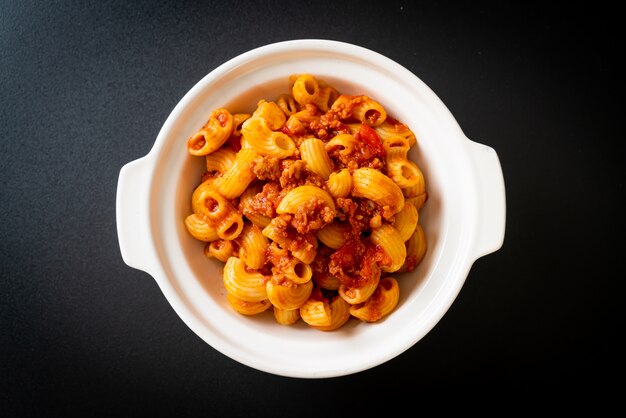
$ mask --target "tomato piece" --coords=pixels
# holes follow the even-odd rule
[[[362,122],[358,135],[374,152],[378,156],[385,157],[385,152],[381,140],[373,128]]]

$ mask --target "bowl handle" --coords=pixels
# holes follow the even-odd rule
[[[118,238],[122,257],[125,263],[131,267],[150,273],[153,266],[157,265],[157,258],[150,228],[150,215],[149,194],[152,162],[146,156],[129,163],[122,167],[119,175],[116,202],[116,215]]]
[[[478,194],[477,198],[478,208],[477,230],[473,252],[476,259],[500,249],[504,241],[506,217],[506,206],[505,187],[502,169],[496,151],[491,147],[469,140],[470,153],[477,175],[476,181]]]

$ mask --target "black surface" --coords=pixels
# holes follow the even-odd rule
[[[617,56],[623,56],[623,43],[618,41],[617,12],[606,5],[551,7],[523,2],[513,6],[473,3],[471,7],[434,2],[417,5],[392,0],[376,7],[357,3],[244,2],[203,4],[194,2],[62,2],[1,1],[0,6],[0,274],[0,416],[104,416],[203,413],[209,416],[250,413],[283,416],[357,410],[386,402],[417,406],[433,403],[430,392],[480,390],[483,403],[498,389],[527,402],[560,388],[583,392],[602,386],[601,372],[615,373],[609,355],[614,336],[624,329],[606,327],[621,302],[609,302],[610,284],[624,279],[611,238],[622,240],[624,224],[615,199],[624,193],[624,135],[621,125],[623,82],[616,68]],[[301,38],[326,38],[354,43],[384,54],[411,70],[434,90],[453,113],[468,137],[497,149],[503,168],[507,192],[507,231],[503,249],[476,262],[458,299],[440,323],[418,344],[384,365],[347,377],[317,380],[290,379],[267,374],[236,363],[205,344],[177,317],[150,276],[126,266],[120,257],[115,224],[116,183],[121,166],[148,153],[163,122],[188,89],[219,64],[252,48],[277,41]],[[580,403],[586,396],[570,398]]]

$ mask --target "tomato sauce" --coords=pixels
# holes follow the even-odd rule
[[[381,248],[373,243],[368,239],[363,240],[359,237],[354,237],[348,241],[338,250],[330,256],[329,272],[338,278],[342,284],[349,288],[359,288],[380,278],[381,271],[378,265],[390,265],[391,259],[387,253]]]

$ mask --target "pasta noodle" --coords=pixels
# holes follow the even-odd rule
[[[263,312],[273,306],[269,300],[264,300],[257,302],[248,302],[237,298],[230,293],[227,293],[227,300],[230,306],[236,311],[241,314],[246,315],[255,315]]]
[[[221,148],[221,149],[205,156],[206,160],[206,168],[207,172],[211,172],[219,174],[224,174],[232,165],[236,158],[236,154],[233,150],[226,148]]]
[[[255,196],[262,191],[262,185],[257,183],[248,187],[240,197],[240,207],[245,218],[253,224],[263,228],[269,225],[271,218],[256,211],[253,207]]]
[[[325,148],[325,145],[322,140],[315,138],[309,138],[304,140],[300,146],[301,159],[307,162],[307,168],[317,174],[325,180],[327,180],[333,171],[332,161],[329,158]]]
[[[405,202],[405,206],[401,211],[396,214],[395,219],[394,227],[399,233],[402,241],[405,242],[411,237],[416,229],[418,223],[419,217],[418,211],[414,205],[410,202]]]
[[[384,224],[380,227],[375,229],[371,232],[371,238],[374,243],[385,249],[386,252],[391,260],[388,266],[384,264],[380,266],[381,270],[388,272],[393,272],[398,270],[403,265],[406,258],[406,248],[400,232],[395,228],[389,224]]]
[[[261,273],[247,270],[244,262],[236,257],[230,257],[225,264],[223,278],[225,288],[231,294],[238,299],[248,302],[259,302],[268,299],[265,282],[265,278]]]
[[[269,240],[263,235],[261,230],[258,226],[251,224],[246,224],[239,238],[240,245],[239,254],[239,258],[251,269],[261,269],[265,263],[266,251],[269,245]]]
[[[392,137],[397,137],[399,136],[407,140],[409,147],[413,147],[417,142],[415,134],[405,125],[396,120],[392,120],[388,117],[383,123],[379,125],[374,128],[376,132],[383,142]]]
[[[252,116],[249,114],[234,114],[233,117],[233,131],[231,135],[236,137],[240,137],[241,135],[241,126],[245,120],[249,119]]]
[[[190,155],[203,157],[206,169],[191,194],[191,213],[182,221],[191,237],[203,242],[205,256],[224,263],[222,279],[228,305],[241,315],[259,315],[271,310],[277,324],[291,325],[300,321],[320,331],[335,331],[351,319],[373,323],[392,313],[399,303],[400,285],[388,274],[414,271],[427,252],[426,236],[420,224],[419,211],[428,200],[425,179],[419,166],[408,158],[409,151],[418,141],[408,126],[390,116],[382,104],[369,96],[341,94],[325,81],[305,73],[290,77],[290,92],[259,100],[251,113],[233,113],[225,108],[214,109],[205,125],[187,139],[186,149]]]
[[[254,151],[249,149],[242,149],[237,155],[230,168],[219,177],[216,181],[216,187],[219,193],[226,198],[231,199],[238,197],[245,191],[248,186],[256,177],[253,171],[253,163],[258,154]]]
[[[400,211],[404,206],[404,199],[401,189],[387,176],[379,171],[372,168],[359,168],[353,172],[352,178],[353,180],[353,196],[366,198],[374,202],[383,208],[383,217],[389,218]]]
[[[293,97],[297,103],[301,105],[312,104],[316,105],[317,108],[323,112],[327,112],[329,110],[329,106],[333,104],[337,98],[338,94],[335,89],[318,80],[310,74],[303,74],[296,77],[293,87],[292,86]]]
[[[279,214],[290,213],[296,213],[302,205],[313,199],[320,201],[325,205],[333,212],[335,211],[335,205],[331,196],[324,190],[318,187],[309,185],[306,185],[295,188],[286,194],[275,211]]]
[[[281,94],[277,100],[277,104],[281,110],[282,110],[286,117],[288,117],[292,115],[298,111],[295,101],[291,95],[285,94]]]
[[[209,222],[205,216],[193,213],[193,214],[188,216],[185,220],[185,225],[189,233],[195,238],[201,241],[210,242],[219,239],[217,232],[213,225],[209,223]]]
[[[313,282],[309,280],[309,281],[303,284],[296,284],[290,281],[284,282],[286,283],[276,284],[271,280],[267,282],[266,289],[268,298],[273,305],[281,309],[288,310],[298,309],[308,300],[313,288]]]
[[[275,306],[274,306],[273,310],[275,319],[279,324],[284,325],[291,325],[297,322],[300,318],[300,309],[287,310],[281,309]]]
[[[301,318],[308,324],[314,327],[327,327],[331,326],[332,318],[330,305],[327,300],[308,299],[299,309]]]
[[[374,322],[389,314],[397,306],[399,298],[399,287],[397,282],[394,278],[388,277],[381,280],[373,295],[366,301],[362,304],[350,306],[350,314],[366,322]]]
[[[341,287],[341,283],[337,277],[330,275],[321,276],[315,277],[315,281],[318,286],[323,289],[332,290],[337,290]]]
[[[231,240],[216,239],[215,241],[209,242],[205,245],[204,254],[209,258],[215,258],[225,263],[230,257],[239,255],[238,254],[237,244]]]
[[[315,328],[322,331],[331,331],[339,328],[345,324],[349,320],[350,316],[350,309],[351,305],[341,298],[336,296],[332,300],[329,305],[330,311],[330,325],[311,325]]]
[[[328,178],[326,185],[328,189],[330,194],[335,198],[342,198],[346,197],[350,194],[352,187],[352,177],[348,169],[342,169],[341,171],[332,173]]]
[[[291,156],[296,152],[296,147],[292,139],[284,133],[272,130],[267,120],[261,117],[252,117],[244,122],[242,126],[242,135],[247,144],[244,148],[250,148],[262,155],[280,158],[286,158]]]
[[[363,286],[353,288],[349,288],[343,283],[339,288],[339,296],[347,302],[352,305],[357,304],[364,302],[369,299],[376,289],[378,285],[379,281],[379,276],[375,275],[376,279],[369,282]]]
[[[188,150],[191,155],[202,156],[209,154],[219,149],[226,141],[232,133],[234,124],[233,117],[227,109],[216,109],[211,115],[209,120],[201,130],[188,139],[187,146]]]
[[[418,224],[414,233],[405,244],[407,256],[403,265],[398,271],[399,272],[413,271],[417,265],[421,262],[426,252],[427,248],[426,240],[424,232],[420,225]]]
[[[347,239],[346,236],[351,230],[350,225],[346,223],[334,222],[327,225],[323,229],[318,230],[317,235],[318,239],[325,245],[330,248],[337,249],[341,248],[345,243]]]

